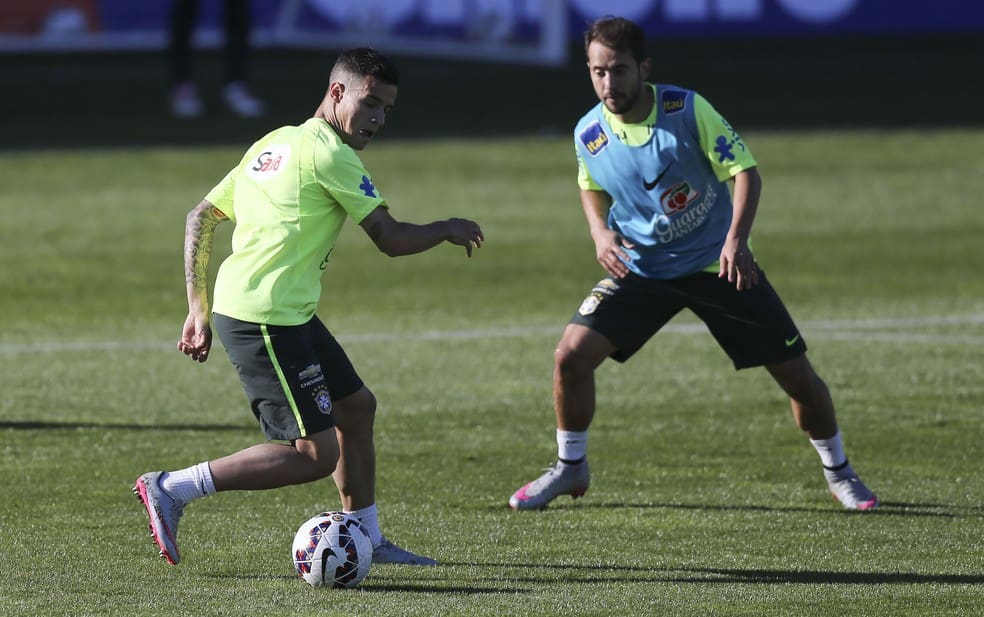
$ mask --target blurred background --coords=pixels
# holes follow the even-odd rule
[[[399,100],[386,137],[443,137],[566,133],[595,100],[585,74],[581,38],[586,23],[603,14],[620,14],[642,23],[650,35],[655,80],[700,90],[738,129],[960,126],[980,126],[984,91],[980,78],[984,56],[984,3],[957,0],[242,0],[5,0],[0,6],[0,148],[223,144],[244,144],[271,127],[298,123],[309,116],[324,92],[329,70],[339,48],[368,45],[388,51],[404,73]],[[193,86],[191,99],[176,100],[181,86]],[[232,81],[243,87],[231,92]]]

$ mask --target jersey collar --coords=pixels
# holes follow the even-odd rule
[[[642,122],[629,124],[621,121],[602,104],[603,116],[617,138],[627,145],[636,146],[646,143],[652,135],[656,121],[659,106],[654,103],[648,116]],[[647,82],[646,84],[653,89],[654,101],[658,100],[656,96],[656,86]]]

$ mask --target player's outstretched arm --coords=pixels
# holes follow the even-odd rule
[[[188,213],[186,220],[184,255],[186,289],[189,311],[185,321],[177,348],[195,361],[203,362],[207,360],[212,340],[212,335],[209,318],[209,305],[207,285],[207,276],[214,235],[214,227],[228,218],[222,212],[207,201],[203,200]]]
[[[393,257],[414,254],[428,250],[446,241],[466,248],[467,256],[471,256],[473,248],[479,248],[484,240],[484,236],[478,224],[466,219],[455,218],[424,224],[415,224],[398,221],[392,217],[386,207],[380,205],[359,224],[383,254]]]

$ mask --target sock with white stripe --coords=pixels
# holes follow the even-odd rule
[[[828,482],[834,482],[855,475],[844,452],[841,435],[839,431],[829,439],[809,440],[819,454],[824,470],[824,474]]]

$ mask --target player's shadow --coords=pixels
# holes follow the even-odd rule
[[[934,574],[895,572],[849,572],[727,568],[680,568],[689,575],[669,579],[670,581],[687,582],[697,578],[702,583],[714,582],[735,583],[770,584],[802,583],[807,584],[865,584],[870,585],[893,584],[941,584],[980,585],[984,584],[984,576],[965,574]]]
[[[673,502],[660,503],[656,502],[649,503],[605,502],[586,504],[572,504],[563,507],[572,510],[580,508],[609,510],[618,509],[657,509],[711,511],[779,512],[829,514],[839,516],[883,516],[946,518],[958,518],[966,516],[984,516],[984,506],[957,506],[948,504],[907,502],[881,501],[879,509],[865,512],[851,511],[838,507],[776,506],[752,504],[689,504]]]
[[[420,584],[411,583],[404,580],[400,582],[389,582],[386,577],[373,571],[370,575],[358,588],[365,592],[388,592],[425,593],[429,594],[444,593],[475,595],[480,594],[508,594],[525,593],[532,590],[512,587],[508,589],[470,585],[466,586],[455,586],[452,582],[445,585],[436,584],[432,582]],[[242,581],[298,580],[298,577],[290,575],[278,575],[274,576],[239,574],[213,574],[206,575],[210,578],[219,579],[231,579]]]
[[[487,594],[503,594],[512,595],[532,592],[532,590],[513,587],[505,588],[484,587],[471,585],[457,586],[452,583],[445,585],[402,583],[378,583],[367,579],[361,588],[368,592],[385,592],[424,593],[430,594],[441,593],[452,593],[456,595],[464,594],[468,595]]]
[[[114,423],[92,422],[64,422],[42,421],[15,421],[1,420],[0,429],[29,431],[30,430],[101,430],[150,431],[166,431],[212,432],[216,431],[239,432],[256,431],[255,426],[227,424],[159,424]]]
[[[373,572],[359,588],[364,592],[392,592],[438,594],[519,594],[532,592],[532,588],[519,588],[517,584],[539,585],[552,582],[587,584],[642,583],[778,585],[782,584],[919,585],[984,585],[984,575],[938,573],[934,574],[905,572],[870,572],[736,568],[663,567],[505,562],[465,562],[445,561],[433,570],[428,582],[407,581],[403,576],[392,579],[385,574]],[[455,585],[446,568],[484,568],[492,572],[480,576],[501,586],[488,586],[479,584]],[[241,574],[208,574],[210,578],[245,580],[295,579],[293,576],[268,576]]]
[[[683,583],[706,584],[711,583],[736,584],[846,584],[869,585],[898,584],[902,585],[925,584],[984,585],[984,575],[938,573],[934,574],[897,572],[849,572],[814,570],[795,570],[731,568],[659,567],[602,565],[582,565],[538,563],[464,562],[441,562],[447,566],[495,568],[524,572],[519,576],[500,575],[495,579],[523,583],[542,583],[559,578],[565,582],[592,583]],[[554,572],[549,576],[540,577],[535,575],[536,570]]]

